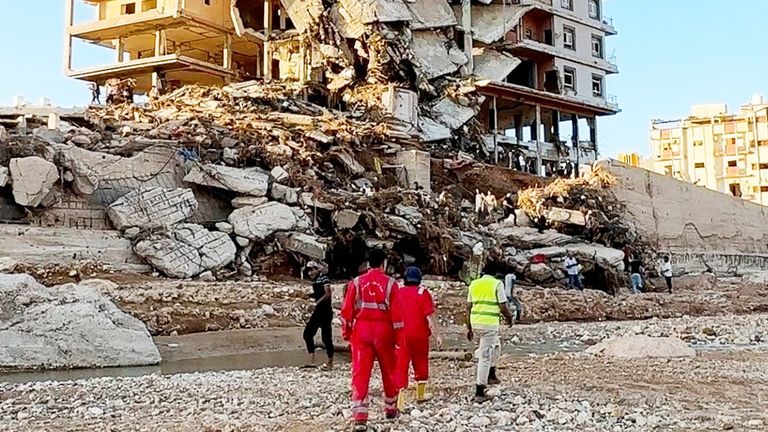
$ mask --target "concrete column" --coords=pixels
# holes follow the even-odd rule
[[[263,69],[265,82],[271,81],[272,77],[272,58],[271,45],[270,41],[273,28],[273,22],[272,15],[273,9],[271,0],[266,0],[264,4],[264,33],[265,37],[264,46],[264,58],[263,56],[264,65]]]
[[[572,126],[573,132],[572,136],[573,144],[573,148],[576,156],[574,170],[575,177],[579,177],[580,173],[579,172],[580,154],[579,147],[579,132],[578,115],[574,114],[572,116]]]
[[[539,130],[541,122],[541,106],[537,104],[536,109],[535,134],[536,138],[536,173],[539,174],[541,173],[542,160],[541,151],[541,142],[539,138]],[[532,138],[534,135],[532,132]]]
[[[232,37],[230,34],[226,34],[224,43],[223,52],[223,67],[228,70],[232,70]]]
[[[515,131],[515,135],[518,142],[522,142],[523,138],[523,115],[521,114],[515,114],[513,117],[513,122]]]
[[[553,142],[560,144],[560,110],[552,110],[552,126]]]
[[[597,117],[593,117],[587,119],[590,131],[590,141],[592,142],[596,155],[598,151],[598,147],[597,124]]]
[[[498,116],[497,101],[497,97],[495,96],[493,97],[492,106],[493,137],[494,151],[494,163],[498,165]]]
[[[155,41],[154,54],[156,57],[161,56],[166,54],[166,35],[164,29],[158,29],[155,33]]]
[[[114,41],[115,47],[116,62],[119,63],[123,62],[125,50],[124,49],[124,39],[121,37]]]
[[[72,71],[72,48],[73,38],[70,32],[70,28],[74,23],[74,0],[66,0],[65,7],[65,36],[66,34],[63,57],[64,67],[65,73],[68,73]]]
[[[462,0],[462,20],[461,24],[464,31],[464,52],[468,60],[466,69],[468,75],[472,75],[474,68],[472,53],[473,38],[472,37],[472,23],[471,0]]]

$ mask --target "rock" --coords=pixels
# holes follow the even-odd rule
[[[0,167],[0,187],[4,187],[9,183],[11,178],[9,169],[6,167]]]
[[[66,141],[65,134],[57,130],[46,128],[48,127],[41,127],[34,130],[33,136],[49,145],[62,144]]]
[[[562,257],[566,255],[566,249],[562,247],[556,246],[540,248],[528,250],[525,254],[528,260],[532,257],[536,255],[542,255],[549,259],[558,257]]]
[[[76,135],[70,139],[71,143],[82,146],[88,146],[92,144],[91,138],[85,135]]]
[[[418,234],[416,227],[409,221],[402,217],[391,215],[383,215],[382,221],[389,229],[414,236]]]
[[[107,213],[114,226],[120,230],[132,227],[139,227],[143,229],[154,228],[171,225],[183,221],[194,213],[199,206],[191,189],[181,189],[148,188],[134,190],[112,203],[107,209]]]
[[[230,165],[235,165],[237,162],[238,156],[238,152],[236,149],[230,148],[224,148],[222,152],[222,158],[224,162]]]
[[[280,182],[289,178],[289,174],[288,173],[283,167],[279,166],[275,166],[270,172],[270,175],[272,179],[276,182]]]
[[[277,183],[273,183],[270,189],[270,198],[285,204],[297,204],[299,200],[299,193],[297,189],[293,188]]]
[[[262,240],[274,233],[280,231],[291,231],[297,226],[297,220],[292,209],[284,204],[273,202],[269,202],[260,206],[252,207],[245,207],[237,209],[231,213],[228,220],[233,226],[235,234],[253,240]]]
[[[232,225],[230,223],[226,222],[219,222],[215,224],[216,229],[227,234],[229,234],[233,233],[234,229]]]
[[[259,206],[266,203],[270,200],[265,197],[242,196],[236,198],[231,201],[232,205],[235,209],[250,206]]]
[[[235,258],[236,248],[229,236],[221,232],[210,231],[198,224],[180,224],[167,234],[155,234],[144,240],[138,242],[134,247],[134,252],[152,265],[157,270],[170,277],[183,278],[191,278],[207,270],[217,270],[233,262]]]
[[[764,426],[764,424],[763,420],[759,419],[751,419],[745,423],[745,426],[749,428],[760,429]]]
[[[547,211],[545,216],[548,222],[552,222],[582,226],[586,226],[586,219],[583,213],[579,211],[555,207],[552,207]]]
[[[680,339],[668,337],[653,337],[642,335],[633,335],[609,339],[591,347],[587,348],[586,352],[592,354],[606,357],[627,358],[650,358],[659,357],[663,358],[686,357],[694,357],[696,354],[694,349],[690,347]]]
[[[191,183],[228,190],[253,196],[262,197],[267,195],[269,184],[269,176],[255,169],[242,169],[233,167],[207,164],[208,165],[194,165],[188,174],[184,177],[184,181]]]
[[[347,209],[344,209],[339,211],[334,214],[334,221],[338,229],[350,229],[354,227],[357,223],[360,217],[361,213],[356,211]]]
[[[300,195],[299,203],[303,205],[311,208],[315,208],[331,211],[335,210],[335,205],[329,203],[325,203],[321,202],[314,198],[313,193],[309,192],[305,192]]]
[[[27,275],[12,275],[0,274],[0,296],[3,300],[3,312],[0,327],[0,366],[12,368],[78,368],[151,365],[158,364],[161,359],[152,339],[144,324],[137,319],[121,311],[104,295],[92,288],[71,284],[58,287],[46,288]]]
[[[0,256],[0,272],[12,272],[19,263],[18,261],[8,256]]]
[[[74,175],[71,171],[68,170],[64,171],[64,172],[62,177],[64,181],[68,182],[72,182],[75,180],[75,176]]]
[[[281,245],[286,249],[309,257],[318,260],[324,260],[326,256],[326,245],[320,242],[316,237],[302,233],[292,233],[289,235],[285,235],[280,238]]]
[[[251,245],[251,240],[247,238],[239,236],[236,236],[235,240],[237,244],[241,247],[247,247],[250,243]]]
[[[207,271],[203,272],[198,275],[198,279],[201,281],[208,282],[215,282],[216,278],[215,277],[211,271]]]
[[[419,224],[423,220],[423,216],[420,211],[417,207],[409,206],[399,204],[395,206],[395,214],[403,217],[415,224]]]
[[[526,274],[529,279],[534,282],[543,282],[548,281],[555,278],[555,274],[551,268],[546,264],[531,264]]]
[[[9,169],[13,184],[13,193],[14,199],[19,205],[31,207],[35,207],[48,202],[52,197],[53,187],[59,179],[59,175],[57,167],[52,163],[42,158],[35,156],[30,157],[16,158],[10,160]]]
[[[104,294],[115,291],[115,290],[119,289],[119,285],[111,281],[102,279],[86,279],[78,283],[79,286],[94,289]]]
[[[584,266],[589,263],[594,262],[605,268],[610,268],[620,272],[624,270],[624,252],[620,250],[609,248],[598,244],[590,243],[578,243],[565,246],[566,251],[573,254],[576,259]]]
[[[239,146],[239,141],[229,137],[225,137],[220,141],[220,145],[222,148],[226,148],[235,147]]]
[[[0,144],[5,144],[7,141],[8,143],[8,134],[5,128],[6,127],[4,127],[0,125]]]
[[[353,155],[343,148],[338,147],[331,150],[330,154],[337,160],[341,163],[348,172],[353,175],[360,175],[365,172],[365,168],[355,159]]]
[[[141,229],[137,227],[133,227],[126,229],[123,233],[123,237],[132,240],[138,236],[138,235],[141,231]]]
[[[701,333],[707,336],[716,336],[717,334],[717,332],[713,329],[710,327],[706,327],[701,330]]]

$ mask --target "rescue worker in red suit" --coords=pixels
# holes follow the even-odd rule
[[[341,312],[342,335],[344,339],[350,342],[352,357],[352,398],[354,422],[354,431],[367,431],[369,399],[368,395],[370,379],[374,361],[378,362],[381,372],[384,393],[385,415],[387,419],[395,419],[398,414],[396,403],[399,389],[395,380],[395,370],[396,364],[395,347],[403,326],[398,297],[399,287],[394,279],[385,274],[386,264],[386,255],[383,250],[375,249],[369,253],[368,260],[370,270],[366,274],[356,277],[348,286]]]
[[[397,353],[397,373],[398,385],[401,390],[398,397],[398,410],[402,411],[405,407],[405,390],[408,386],[409,380],[409,366],[413,367],[413,375],[416,382],[416,402],[425,402],[431,399],[433,395],[426,393],[429,376],[429,364],[430,336],[434,336],[438,347],[442,346],[442,341],[437,331],[437,325],[434,314],[435,310],[433,299],[430,293],[426,288],[421,286],[422,274],[418,267],[407,267],[404,276],[404,285],[399,292],[400,305],[404,324],[403,339],[398,346]]]

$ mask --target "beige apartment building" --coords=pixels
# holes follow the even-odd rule
[[[738,113],[729,114],[726,104],[692,106],[691,116],[682,120],[653,121],[651,127],[652,167],[654,171],[660,173],[764,205],[768,204],[768,105],[761,96],[755,96],[750,103],[742,106]]]

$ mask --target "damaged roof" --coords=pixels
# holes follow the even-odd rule
[[[503,81],[522,61],[515,57],[506,53],[487,47],[474,47],[473,52],[474,76],[479,79],[485,79],[495,81]]]
[[[414,31],[412,37],[412,48],[419,64],[418,69],[425,78],[430,79],[455,72],[458,68],[467,63],[466,55],[460,50],[453,40],[449,40],[446,36],[438,32],[430,30]]]
[[[482,6],[478,5],[472,7],[472,32],[474,40],[487,44],[493,43],[503,38],[505,34],[518,25],[519,21],[526,13],[532,9],[532,6],[510,5],[503,5],[491,4],[493,5]],[[454,6],[453,10],[458,21],[461,21],[462,13],[461,6]]]
[[[412,30],[419,30],[433,28],[455,26],[457,23],[456,17],[448,4],[445,0],[416,0],[404,3],[411,13],[413,18],[411,26]]]

